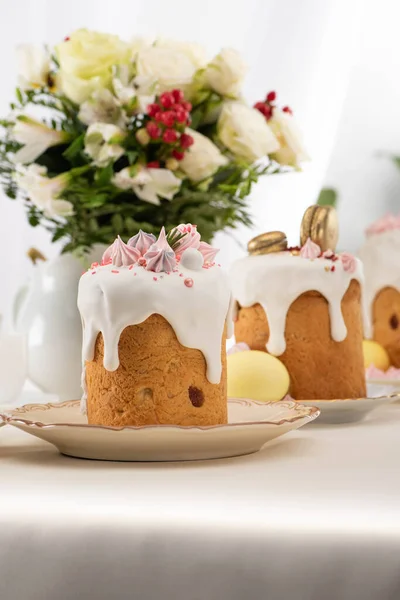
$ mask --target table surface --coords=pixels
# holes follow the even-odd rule
[[[75,459],[60,455],[54,447],[8,425],[0,429],[0,600],[140,599],[203,600],[334,600],[398,600],[400,596],[400,402],[378,408],[362,423],[338,426],[310,425],[271,443],[257,454],[231,459],[185,463],[110,463]]]

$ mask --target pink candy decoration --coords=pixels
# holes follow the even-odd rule
[[[156,241],[156,237],[152,234],[146,233],[139,229],[139,233],[132,237],[128,241],[128,246],[133,247],[137,249],[141,255],[144,255],[150,247]]]
[[[112,264],[119,267],[124,266],[128,266],[136,263],[140,257],[140,254],[138,250],[125,244],[119,235],[112,245],[104,252],[103,256],[102,261],[107,264],[111,259]]]
[[[158,240],[150,246],[144,257],[147,263],[145,267],[147,270],[157,272],[165,272],[173,270],[176,265],[176,259],[175,254],[171,247],[170,247],[166,238],[165,228],[163,227],[161,230]]]
[[[331,249],[327,249],[322,255],[323,258],[327,258],[328,259],[332,258],[335,254]]]
[[[321,256],[321,251],[320,247],[309,238],[308,238],[306,242],[303,246],[300,251],[300,256],[303,258],[311,259],[315,259]]]
[[[343,269],[348,272],[350,273],[354,273],[355,272],[357,267],[357,263],[356,258],[352,255],[348,253],[343,253],[339,255],[339,257],[343,265]]]
[[[390,213],[379,219],[374,223],[368,227],[366,231],[366,235],[368,236],[381,233],[392,230],[400,229],[400,214],[398,217]]]
[[[367,380],[370,379],[400,379],[400,370],[392,366],[386,372],[378,368],[374,365],[370,365],[366,370],[366,376]]]
[[[243,342],[239,342],[233,346],[227,351],[227,355],[235,354],[236,353],[250,350],[250,348],[247,344]]]
[[[194,281],[193,283],[193,279],[189,278],[186,278],[184,281],[185,286],[189,287],[189,288],[193,287]]]
[[[219,249],[214,248],[209,244],[205,242],[201,241],[199,245],[198,249],[203,256],[205,264],[206,263],[213,263],[215,258],[215,257],[219,251]]]
[[[185,234],[183,238],[177,243],[175,250],[176,254],[180,255],[189,248],[199,249],[200,243],[200,235],[197,231],[197,226],[190,224],[181,224],[176,228],[180,233]]]

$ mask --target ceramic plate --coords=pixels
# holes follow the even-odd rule
[[[302,404],[309,407],[314,406],[318,407],[322,413],[317,421],[321,424],[340,424],[361,421],[370,412],[383,404],[391,402],[400,398],[400,394],[393,394],[393,388],[385,383],[385,385],[368,384],[367,387],[368,398],[327,400],[311,400],[309,401],[301,400]]]
[[[58,404],[26,405],[9,412],[7,418],[8,423],[18,428],[55,445],[61,453],[75,457],[104,460],[131,461],[160,461],[193,460],[232,457],[256,452],[266,443],[315,419],[319,414],[319,410],[313,406],[306,407],[289,399],[273,403],[262,403],[241,399],[229,399],[228,404],[228,424],[206,427],[153,426],[116,428],[92,425],[88,425],[86,416],[80,414],[79,401],[69,401]]]
[[[376,386],[384,386],[392,389],[392,391],[400,391],[400,380],[398,379],[391,379],[386,378],[382,379],[368,379],[367,382],[368,384]]]

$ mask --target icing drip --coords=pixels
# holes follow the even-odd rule
[[[155,243],[151,245],[149,249],[144,256],[146,263],[145,270],[157,272],[170,272],[176,267],[176,258],[175,253],[169,245],[166,236],[165,229],[163,226],[158,239]]]
[[[341,261],[337,261],[335,271],[331,271],[332,261],[327,259],[307,260],[299,256],[295,256],[286,252],[257,256],[248,256],[236,262],[231,269],[231,282],[233,294],[241,306],[249,307],[259,303],[263,308],[268,318],[270,333],[267,349],[272,355],[279,356],[286,350],[285,332],[286,316],[291,305],[299,296],[308,291],[317,291],[328,300],[332,338],[339,342],[346,338],[347,332],[341,309],[341,302],[353,278],[363,285],[363,274],[361,262],[356,260],[356,269],[354,273],[345,270]],[[364,310],[365,326],[367,321]]]
[[[177,243],[175,248],[175,252],[180,255],[189,248],[193,248],[197,249],[199,248],[201,236],[197,231],[197,226],[190,224],[182,224],[176,228],[180,233],[185,234]]]
[[[366,282],[365,287],[366,303],[369,316],[372,323],[373,302],[379,291],[386,287],[392,287],[396,289],[400,292],[400,271],[399,267],[400,247],[400,229],[392,229],[379,234],[368,237],[364,245],[359,251],[359,255],[364,265],[365,279]],[[370,338],[373,331],[369,331]]]
[[[119,235],[114,242],[104,253],[102,259],[105,264],[111,260],[112,264],[119,267],[124,266],[128,266],[136,263],[141,256],[138,250],[125,244]]]
[[[120,335],[126,327],[144,322],[151,314],[159,314],[165,318],[173,328],[180,343],[186,347],[200,350],[204,355],[207,366],[207,378],[212,383],[219,383],[221,378],[221,344],[225,323],[227,323],[228,336],[232,335],[229,320],[230,291],[227,276],[221,269],[214,267],[196,272],[191,271],[181,264],[168,276],[159,277],[154,282],[154,273],[136,264],[132,267],[120,267],[118,276],[112,273],[113,265],[100,266],[96,270],[96,277],[91,277],[86,274],[82,276],[79,284],[78,305],[83,321],[83,362],[93,360],[97,336],[101,332],[104,339],[104,366],[107,370],[114,371],[119,367],[118,347]],[[185,278],[192,278],[194,282],[193,287],[187,287],[184,283]]]
[[[206,263],[213,263],[216,256],[219,251],[219,249],[214,248],[209,244],[205,242],[200,242],[200,244],[198,248],[202,255],[203,255],[204,261]]]
[[[306,242],[303,246],[300,251],[300,256],[303,258],[310,259],[314,259],[318,258],[321,254],[321,250],[320,246],[315,243],[309,238],[308,238]]]
[[[148,234],[139,229],[139,233],[132,237],[128,241],[128,246],[133,247],[137,249],[141,255],[144,255],[150,247],[156,241],[156,237],[152,234]]]

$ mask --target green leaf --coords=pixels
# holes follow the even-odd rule
[[[84,134],[82,134],[76,138],[68,147],[63,153],[64,158],[71,162],[78,156],[79,156],[81,152],[84,147]]]
[[[139,152],[135,150],[127,150],[126,153],[125,153],[128,159],[130,165],[134,164],[136,162],[139,155]]]
[[[107,202],[108,196],[107,194],[97,194],[85,199],[85,206],[92,208],[96,208],[102,206]]]
[[[15,91],[16,97],[20,104],[23,104],[23,96],[21,91],[20,88],[17,87]]]
[[[392,159],[395,165],[400,169],[400,156],[393,156]]]
[[[111,179],[114,175],[113,166],[114,165],[110,164],[106,167],[98,170],[95,175],[95,180],[99,188],[100,187],[104,186],[110,183]]]
[[[320,193],[318,199],[317,204],[321,206],[330,206],[335,207],[337,203],[337,193],[335,189],[331,188],[323,188]]]
[[[114,214],[112,217],[111,222],[114,230],[117,234],[121,232],[122,232],[124,223],[122,218],[120,214]]]

